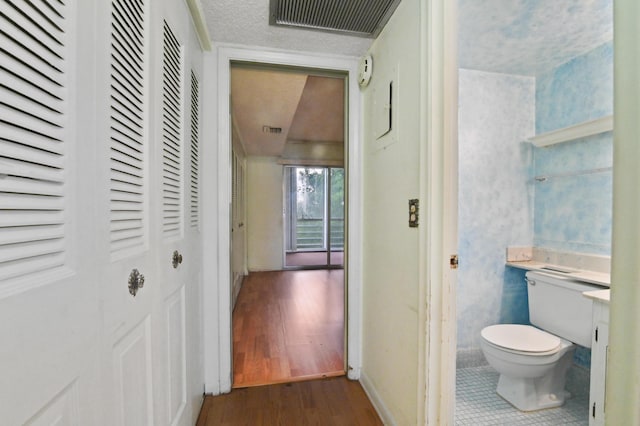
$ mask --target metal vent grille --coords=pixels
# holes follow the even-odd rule
[[[314,29],[333,31],[368,37],[376,37],[380,32],[395,10],[401,0],[270,0],[270,25],[276,25],[300,27]]]

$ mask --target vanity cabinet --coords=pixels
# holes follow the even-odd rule
[[[609,312],[608,289],[606,298],[593,297],[593,307],[591,360],[589,410],[589,426],[605,425],[605,394],[606,370],[608,354],[609,324]]]

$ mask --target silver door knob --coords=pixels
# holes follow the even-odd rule
[[[178,265],[182,263],[183,259],[183,257],[176,249],[173,253],[172,258],[172,265],[174,269],[178,267]]]
[[[145,278],[137,269],[133,269],[129,275],[128,284],[129,292],[134,298],[140,288],[141,289],[144,285]]]

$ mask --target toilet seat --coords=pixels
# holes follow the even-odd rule
[[[509,324],[499,324],[486,327],[481,331],[482,338],[489,344],[509,352],[528,355],[537,356],[551,355],[560,349],[562,340],[556,336],[529,325]]]

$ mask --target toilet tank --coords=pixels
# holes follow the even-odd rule
[[[529,270],[526,275],[527,284],[530,322],[537,327],[584,347],[591,347],[592,312],[593,306],[592,300],[582,296],[583,292],[603,288],[596,285],[574,280],[569,276],[558,276]]]

